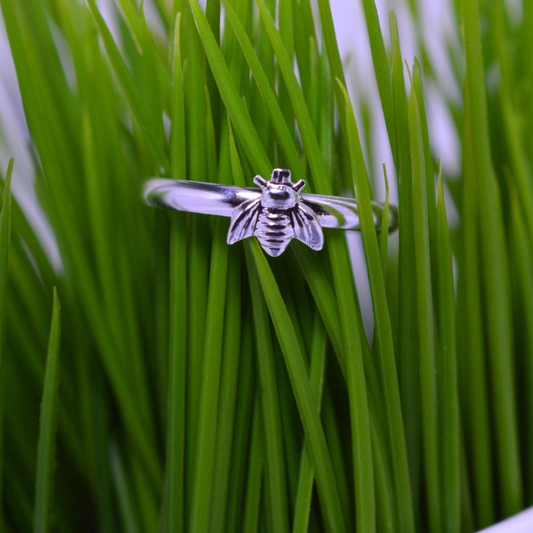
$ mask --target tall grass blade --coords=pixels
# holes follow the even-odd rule
[[[437,215],[438,255],[438,269],[439,333],[442,385],[439,397],[443,400],[439,414],[442,418],[442,459],[441,463],[442,481],[442,495],[443,531],[450,533],[461,530],[461,496],[460,491],[461,471],[459,401],[456,351],[455,312],[455,295],[453,274],[452,253],[448,227],[442,175],[440,170],[439,179]]]
[[[518,324],[523,324],[522,333],[518,341],[522,349],[520,356],[517,361],[519,394],[526,408],[522,410],[522,414],[519,419],[523,426],[522,455],[525,465],[524,469],[525,495],[529,502],[533,496],[533,463],[529,454],[525,453],[533,439],[533,421],[531,417],[533,402],[533,395],[528,385],[533,377],[533,330],[527,326],[533,322],[533,280],[530,274],[533,270],[533,255],[531,247],[528,243],[526,224],[521,215],[522,211],[517,193],[512,190],[511,205],[512,212],[511,241],[515,264],[513,271],[515,282],[515,294],[517,301],[517,315]]]
[[[297,497],[295,506],[293,527],[292,529],[293,533],[304,533],[308,531],[309,525],[312,492],[314,480],[314,474],[312,464],[305,442],[303,449],[300,462],[300,466]],[[322,390],[323,386],[326,360],[326,333],[318,313],[317,313],[314,324],[313,331],[313,338],[311,350],[309,377],[312,391],[316,399],[317,407],[321,410]]]
[[[228,0],[222,0],[233,28],[243,52],[244,53],[262,96],[269,111],[273,127],[275,128],[277,135],[293,177],[294,181],[305,178],[304,171],[292,137],[285,118],[277,102],[277,98],[258,57],[254,50],[253,46],[248,37],[244,28],[239,20],[237,13]]]
[[[337,487],[333,475],[331,460],[327,447],[323,430],[315,407],[303,358],[291,321],[271,270],[257,242],[251,242],[251,249],[263,291],[282,350],[301,418],[314,467],[317,486],[328,531],[344,531],[345,527],[342,516]]]
[[[429,531],[439,533],[442,527],[441,486],[439,467],[440,448],[438,430],[438,415],[437,394],[434,313],[431,280],[431,269],[428,213],[424,154],[419,109],[416,93],[412,89],[409,99],[409,128],[411,144],[412,184],[412,199],[415,245],[416,285],[418,308],[419,365],[421,397],[423,450],[429,524]]]
[[[9,162],[3,186],[2,207],[0,214],[0,472],[4,472],[3,448],[4,450],[4,423],[5,401],[5,361],[4,334],[5,328],[7,305],[7,290],[9,259],[9,253],[11,233],[11,182],[14,165],[13,157]],[[3,478],[0,477],[0,501],[3,501]],[[0,512],[0,529],[4,526],[3,509]]]
[[[14,165],[13,157],[9,162],[3,183],[2,204],[0,215],[0,368],[2,368],[3,352],[3,344],[6,310],[6,299],[8,275],[9,255],[9,251],[11,235],[11,182]]]
[[[458,359],[460,363],[460,386],[464,423],[466,452],[473,470],[472,483],[473,503],[477,527],[485,527],[494,522],[495,517],[494,500],[494,485],[492,453],[493,446],[490,437],[489,401],[487,365],[484,354],[486,348],[483,327],[481,288],[482,284],[480,269],[479,245],[479,224],[476,199],[479,195],[473,151],[465,155],[464,179],[462,196],[463,202],[462,211],[464,228],[462,239],[462,274],[458,282]],[[471,124],[467,119],[465,127],[465,144],[471,145]]]
[[[186,215],[175,213],[172,218],[171,226],[170,261],[170,299],[169,326],[170,333],[169,360],[168,413],[167,466],[168,499],[167,514],[167,532],[181,533],[184,529],[185,503],[184,499],[185,485],[185,433],[186,391],[187,321],[186,309],[187,305],[187,247],[185,230],[186,222]],[[182,62],[180,46],[180,14],[176,18],[174,34],[172,127],[171,138],[171,153],[170,160],[172,177],[179,179],[186,179],[186,158],[183,81],[182,76]]]
[[[34,533],[44,533],[51,530],[51,522],[53,495],[53,473],[55,466],[56,435],[59,403],[58,393],[59,389],[59,356],[61,336],[60,304],[56,289],[54,291],[53,310],[44,383],[40,417],[40,427],[37,451],[37,464],[33,529]]]
[[[345,87],[338,81],[339,87],[344,97],[346,118],[346,130],[349,144],[352,175],[359,204],[362,234],[368,269],[369,280],[373,302],[377,339],[379,346],[379,367],[387,412],[387,422],[390,440],[392,465],[396,486],[402,488],[397,490],[397,508],[401,528],[414,529],[414,520],[410,492],[410,483],[408,471],[407,454],[394,353],[392,330],[386,296],[383,271],[372,210],[369,183],[358,130],[353,111],[352,105]]]
[[[242,529],[243,533],[256,533],[259,529],[259,525],[262,489],[264,474],[264,451],[262,443],[260,395],[256,393],[255,397],[254,408],[251,431],[251,439],[249,460],[244,511],[242,525]]]
[[[110,31],[105,22],[94,0],[89,0],[89,5],[115,73],[125,93],[132,108],[135,117],[139,122],[140,127],[146,134],[146,138],[156,165],[157,172],[162,175],[168,172],[169,166],[168,159],[165,153],[163,143],[163,135],[162,124],[155,130],[148,110],[123,59]]]
[[[377,11],[374,0],[363,0],[363,4],[369,37],[371,51],[376,79],[380,95],[381,103],[390,143],[393,154],[397,153],[396,142],[396,133],[394,123],[394,106],[393,89],[391,79],[391,73],[392,69],[388,59]]]
[[[233,81],[225,60],[214,38],[204,13],[196,0],[188,0],[201,37],[208,60],[222,98],[229,114],[236,132],[247,153],[248,157],[256,169],[257,173],[266,176],[270,175],[271,167],[264,149],[246,108]]]
[[[412,197],[412,177],[407,99],[405,90],[404,67],[395,16],[391,14],[390,19],[393,51],[392,56],[392,80],[396,145],[396,151],[393,155],[398,176],[399,216],[399,261],[398,354],[398,372],[408,454],[411,486],[415,508],[419,505],[421,474],[421,430],[419,366],[418,355],[419,347],[416,285],[415,244]]]
[[[271,43],[275,51],[277,60],[293,106],[295,116],[298,123],[302,140],[313,178],[313,186],[322,193],[328,194],[332,191],[331,180],[324,163],[311,117],[300,86],[294,72],[292,60],[286,49],[279,32],[275,26],[274,20],[264,0],[256,0],[264,23],[267,29]]]
[[[241,351],[241,322],[242,318],[241,289],[241,254],[233,253],[229,256],[228,266],[227,297],[223,352],[223,364],[221,376],[219,411],[219,419],[217,440],[216,461],[213,484],[214,488],[211,506],[211,529],[221,532],[224,528],[227,509],[229,487],[232,481],[231,462],[231,453],[234,440],[235,418],[237,402],[244,400],[237,397],[239,366]]]
[[[477,0],[463,0],[462,6],[465,32],[466,78],[465,92],[468,96],[467,102],[469,109],[468,118],[471,122],[472,147],[478,179],[480,228],[483,262],[483,272],[487,303],[486,314],[493,396],[492,405],[496,422],[495,437],[503,515],[508,516],[517,512],[523,506],[522,477],[518,448],[518,440],[516,412],[516,393],[513,372],[512,337],[509,280],[509,268],[504,236],[500,195],[495,177],[490,154],[489,125],[487,114],[487,99],[485,91],[485,79],[479,23],[479,9]]]
[[[262,389],[261,402],[263,409],[264,431],[265,439],[266,473],[269,481],[268,485],[270,506],[272,514],[272,526],[277,532],[289,531],[288,499],[287,488],[287,476],[284,456],[278,381],[275,367],[273,343],[271,336],[270,323],[267,307],[265,304],[258,278],[253,273],[253,258],[247,252],[247,263],[250,276],[250,287],[252,298],[257,343],[259,375]]]
[[[194,494],[192,502],[191,519],[191,532],[207,532],[209,528],[211,502],[215,461],[216,441],[222,348],[224,310],[226,297],[227,261],[228,248],[225,239],[225,232],[218,223],[213,242],[206,322],[206,335],[198,426],[198,444]]]
[[[205,336],[198,418],[198,434],[193,495],[191,513],[191,532],[207,532],[210,526],[212,497],[216,454],[219,398],[222,362],[224,325],[226,311],[228,268],[228,248],[225,235],[226,231],[222,219],[217,219],[214,224],[205,323]],[[212,174],[212,180],[221,179],[229,173],[230,163],[229,157],[221,156],[220,162],[225,162],[217,169],[214,129],[209,102],[206,97],[207,103],[206,127],[207,155],[212,164],[207,166]],[[226,144],[222,149],[227,153],[230,147]],[[205,90],[207,97],[207,86]]]
[[[120,512],[122,519],[124,530],[128,533],[138,533],[142,530],[138,524],[138,520],[135,505],[131,491],[131,483],[125,470],[124,463],[116,443],[112,443],[110,450],[110,461],[112,474]]]
[[[250,436],[253,431],[253,412],[255,408],[260,411],[259,398],[259,391],[257,387],[254,365],[256,358],[255,349],[253,345],[253,335],[254,325],[249,307],[243,315],[243,334],[239,373],[239,381],[237,393],[238,399],[234,428],[231,463],[231,481],[228,494],[225,525],[227,531],[238,531],[242,523],[242,503],[245,499],[245,484],[248,461],[248,455],[254,448],[250,441]],[[263,464],[264,450],[260,451],[262,465]],[[257,421],[259,428],[263,427],[262,421]],[[262,432],[259,432],[260,438],[262,438]]]

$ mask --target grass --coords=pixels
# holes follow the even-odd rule
[[[450,41],[447,51],[462,98],[460,103],[441,93],[459,137],[461,171],[457,177],[441,169],[435,155],[426,87],[440,85],[440,71],[424,39],[424,21],[416,2],[409,2],[420,58],[407,66],[401,48],[402,29],[390,14],[390,35],[384,35],[373,0],[362,0],[377,90],[375,98],[384,121],[394,168],[374,174],[374,116],[367,96],[349,97],[353,73],[340,55],[329,0],[207,0],[204,8],[195,0],[111,3],[111,20],[96,0],[0,0],[30,137],[34,187],[60,251],[61,265],[56,264],[21,195],[10,188],[20,178],[18,161],[1,160],[0,239],[0,518],[2,531],[192,532],[474,532],[533,504],[533,304],[533,177],[528,124],[532,114],[531,7],[512,17],[504,0],[450,2],[461,47]],[[150,175],[251,186],[254,174],[268,178],[274,167],[291,168],[294,180],[306,179],[306,191],[358,197],[362,243],[372,306],[361,306],[344,232],[325,229],[325,249],[317,253],[294,241],[281,258],[267,259],[255,238],[227,247],[227,220],[147,208],[139,199],[143,183]],[[370,201],[389,199],[389,184],[398,193],[399,237],[376,231]],[[10,141],[0,132],[2,156]]]
[[[34,518],[33,527],[34,531],[46,532],[50,530],[50,510],[52,495],[52,491],[55,448],[55,440],[57,428],[57,422],[59,359],[61,329],[60,320],[60,304],[54,288],[53,312],[43,390],[43,397],[40,410],[41,414],[39,435],[35,493]]]

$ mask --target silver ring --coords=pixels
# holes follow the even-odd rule
[[[305,180],[292,183],[290,171],[285,169],[274,169],[269,182],[260,176],[255,176],[253,181],[261,188],[246,188],[210,183],[159,178],[150,179],[145,184],[144,197],[147,204],[151,206],[188,212],[231,217],[227,238],[228,245],[255,235],[266,253],[274,257],[281,255],[293,237],[298,239],[314,250],[322,249],[324,240],[322,228],[331,228],[349,230],[360,230],[360,224],[356,199],[314,194],[304,194],[300,192],[305,185]],[[375,226],[380,229],[385,204],[372,202]],[[389,208],[388,230],[393,232],[397,225],[397,209],[393,206]]]

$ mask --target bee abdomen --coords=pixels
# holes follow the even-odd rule
[[[270,255],[275,257],[280,255],[285,249],[294,235],[294,231],[292,225],[291,220],[287,214],[280,212],[275,212],[266,210],[262,210],[258,217],[254,233],[264,250]]]

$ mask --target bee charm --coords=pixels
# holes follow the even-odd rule
[[[301,201],[300,192],[305,185],[305,180],[299,180],[295,185],[291,180],[290,170],[276,169],[272,172],[270,182],[259,176],[255,176],[254,182],[262,188],[260,197],[247,200],[234,208],[231,215],[231,222],[226,241],[231,244],[251,236],[256,236],[259,242],[266,253],[274,257],[281,255],[288,245],[292,238],[298,239],[314,250],[320,250],[323,246],[323,238],[322,227],[315,212]]]
[[[255,235],[266,253],[274,257],[281,255],[294,237],[314,250],[322,250],[324,240],[322,228],[349,230],[360,230],[359,204],[354,198],[316,194],[301,193],[306,181],[292,182],[290,170],[274,169],[269,181],[255,175],[254,181],[260,188],[250,188],[224,184],[162,178],[151,178],[144,184],[144,199],[149,206],[193,213],[229,217],[231,221],[227,237],[228,245]],[[372,201],[372,211],[376,230],[394,231],[397,227],[398,213],[395,206],[388,205],[388,219],[384,220],[387,205]]]

